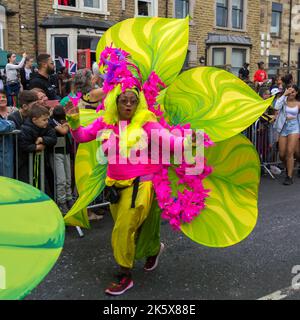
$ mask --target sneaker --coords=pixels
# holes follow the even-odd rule
[[[284,185],[292,185],[293,183],[293,179],[291,177],[287,176],[284,181],[283,184]]]
[[[160,245],[160,249],[157,255],[149,257],[148,257],[144,266],[144,270],[147,271],[152,271],[156,268],[158,264],[159,258],[163,251],[165,246],[164,245],[162,242]]]
[[[131,274],[124,274],[124,273],[117,276],[118,280],[116,283],[112,283],[111,286],[106,289],[105,292],[106,293],[110,295],[114,295],[115,296],[120,295],[124,293],[129,289],[133,287],[133,282]]]
[[[66,213],[70,210],[69,209],[66,202],[62,203],[58,203],[58,206],[60,210],[62,213],[63,214],[68,214]]]
[[[281,170],[276,166],[271,165],[270,168],[271,173],[275,175],[280,175],[281,174]]]

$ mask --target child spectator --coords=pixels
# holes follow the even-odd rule
[[[66,120],[66,115],[63,106],[59,106],[53,109],[53,114],[49,123],[56,130],[56,135],[60,141],[62,146],[54,149],[54,154],[53,154],[55,178],[57,203],[62,213],[67,213],[73,204],[72,198],[71,177],[71,168],[70,161],[71,143],[69,133],[69,128],[68,124]]]
[[[49,110],[37,103],[31,107],[29,111],[28,116],[25,120],[21,128],[21,132],[19,136],[19,146],[21,157],[19,164],[19,180],[29,183],[29,154],[32,153],[36,154],[45,150],[49,153],[57,141],[55,130],[48,124],[49,118]],[[45,174],[48,170],[47,165],[47,153],[45,153]],[[52,181],[48,181],[49,185]]]
[[[35,93],[28,90],[23,90],[19,95],[19,99],[20,109],[14,112],[8,116],[8,120],[10,120],[14,122],[17,130],[20,130],[23,123],[28,114],[28,112],[33,104],[39,99]]]
[[[15,124],[11,121],[4,119],[0,114],[0,176],[6,176],[12,178],[14,177],[14,171],[13,162],[14,156],[13,149],[14,151],[13,137],[9,135],[2,135],[4,134],[12,132],[15,128]]]

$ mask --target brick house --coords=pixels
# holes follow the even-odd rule
[[[95,49],[98,41],[102,34],[113,24],[124,19],[136,16],[152,16],[184,18],[188,13],[191,17],[190,26],[190,41],[186,68],[201,65],[230,65],[233,72],[237,72],[244,62],[250,62],[253,69],[260,56],[260,16],[259,12],[260,0],[173,0],[80,0],[0,0],[0,7],[4,8],[2,14],[4,20],[3,24],[9,27],[3,27],[0,36],[3,44],[2,48],[20,53],[25,50],[35,57],[38,53],[48,51],[53,57],[60,56],[76,62],[81,59],[78,50],[90,50],[89,54],[91,62],[95,60]]]
[[[291,71],[295,78],[295,79],[299,79],[299,71],[296,69],[300,69],[300,0],[293,0],[292,13],[290,20],[290,0],[278,0],[274,1],[268,0],[261,0],[261,17],[260,21],[261,29],[261,58],[267,66],[269,75],[281,74],[281,75],[288,71],[287,67],[289,62],[288,54],[289,34],[289,29],[291,24],[290,58],[290,63]]]

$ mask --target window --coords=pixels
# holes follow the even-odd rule
[[[139,16],[154,16],[156,15],[155,4],[156,1],[154,0],[144,0],[142,1],[136,1],[136,15]]]
[[[76,0],[58,0],[58,5],[64,6],[77,7]]]
[[[214,48],[213,51],[212,65],[215,66],[224,66],[226,63],[226,48]]]
[[[110,14],[106,12],[107,10],[107,0],[53,0],[54,6],[55,9],[66,10],[78,11],[82,12],[101,13]]]
[[[217,12],[216,10],[217,18],[217,26],[223,27],[227,27],[228,15],[228,0],[217,0]]]
[[[232,27],[238,29],[243,29],[243,1],[241,0],[232,0]]]
[[[246,56],[247,50],[245,49],[238,49],[233,48],[232,50],[231,63],[232,69],[231,67],[231,72],[237,76],[239,71],[243,66],[246,61]]]
[[[65,59],[69,57],[68,44],[68,36],[53,36],[52,39],[53,57],[54,55],[55,59],[56,67],[59,67],[60,65],[60,58]]]
[[[280,56],[270,55],[269,58],[269,63],[268,76],[271,77],[272,77],[276,76],[280,68]]]
[[[189,1],[187,0],[175,0],[175,18],[185,18],[189,13]]]
[[[272,14],[271,25],[271,29],[270,31],[273,36],[275,36],[279,37],[281,33],[281,26],[282,8],[282,4],[278,3],[272,3]]]
[[[96,50],[98,43],[100,39],[100,35],[99,37],[89,36],[78,36],[77,44],[77,48],[80,49],[90,49],[91,59],[92,63],[96,61]]]
[[[93,8],[100,8],[101,6],[100,0],[84,0],[84,7]]]
[[[244,20],[245,4],[245,0],[216,0],[216,25],[217,27],[221,27],[233,29],[244,29],[244,24],[245,26]]]

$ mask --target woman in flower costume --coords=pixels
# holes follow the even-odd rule
[[[168,220],[173,228],[179,230],[198,243],[213,247],[224,247],[236,244],[248,236],[254,228],[257,218],[257,199],[260,169],[260,162],[253,145],[239,133],[251,125],[271,105],[271,100],[264,101],[242,81],[228,72],[214,68],[204,67],[192,69],[179,75],[185,59],[188,45],[188,19],[134,18],[119,23],[108,30],[98,43],[97,56],[101,58],[99,65],[104,75],[104,92],[106,96],[97,113],[90,110],[77,110],[75,98],[67,108],[68,118],[74,138],[81,143],[76,158],[76,182],[80,197],[65,218],[66,224],[89,227],[85,209],[107,185],[122,188],[120,201],[110,206],[115,223],[112,238],[112,243],[115,259],[122,269],[117,281],[105,291],[113,295],[121,294],[133,286],[130,270],[135,259],[147,258],[144,270],[149,271],[154,270],[163,247],[159,240],[160,217]],[[203,141],[205,149],[205,157],[202,174],[186,175],[192,164],[185,158],[182,164],[177,165],[174,160],[168,165],[124,164],[117,163],[121,158],[129,158],[131,153],[146,147],[143,136],[149,137],[151,130],[163,128],[183,132],[183,129],[204,130]],[[171,152],[177,144],[182,147],[191,145],[191,138],[164,132],[162,140],[169,139],[171,143]],[[113,164],[108,155],[108,166],[103,159],[103,149],[111,150],[111,141],[117,141],[117,162]]]

